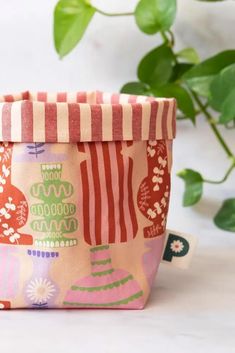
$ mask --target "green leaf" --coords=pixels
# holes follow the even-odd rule
[[[210,104],[214,109],[220,112],[222,111],[222,108],[225,101],[228,97],[228,96],[235,87],[235,64],[229,66],[224,69],[215,77],[211,83],[210,88],[211,95]]]
[[[229,199],[225,200],[222,206],[214,218],[214,221],[217,226],[222,229],[227,231],[234,232],[235,232],[235,198],[231,199]]]
[[[55,8],[54,15],[54,41],[56,50],[58,54],[62,57],[69,53],[78,43],[81,39],[96,10],[88,1],[84,0],[60,0],[57,4]]]
[[[222,108],[222,113],[219,119],[219,123],[224,124],[226,124],[235,119],[235,88],[234,88],[227,97],[223,103]]]
[[[176,0],[140,0],[135,10],[135,19],[137,24],[141,31],[148,34],[154,34],[160,31],[165,31],[169,29],[172,25],[175,19],[176,13]]]
[[[203,191],[203,179],[200,173],[190,169],[185,169],[180,172],[177,175],[184,180],[185,184],[185,190],[183,198],[183,205],[186,206],[190,206],[196,204],[201,198]]]
[[[171,83],[173,84],[167,84],[158,88],[151,90],[154,94],[155,96],[162,97],[172,97],[176,98],[177,102],[178,108],[185,116],[191,119],[194,124],[195,122],[195,114],[196,114],[192,98],[191,97],[187,90],[183,87],[177,84]]]
[[[198,54],[194,48],[186,48],[177,53],[177,57],[181,59],[183,59],[183,61],[194,64],[198,64],[200,61],[199,55]]]
[[[210,97],[210,85],[214,77],[215,76],[206,76],[202,77],[196,77],[186,81],[188,85],[192,90],[198,94],[203,97],[208,98]]]
[[[145,84],[141,82],[128,82],[130,83],[126,83],[121,89],[121,93],[133,94],[138,95],[147,95],[149,91],[149,87]]]
[[[178,63],[173,66],[172,76],[171,74],[170,82],[174,82],[179,81],[184,74],[194,66],[192,64],[184,63]]]
[[[210,85],[214,77],[222,70],[226,67],[235,63],[235,50],[227,50],[216,55],[206,60],[195,66],[190,70],[184,74],[182,78],[187,82],[188,86],[192,89],[197,93],[203,96],[208,97],[210,96]]]
[[[157,87],[166,83],[167,83],[171,76],[174,60],[174,56],[172,50],[166,45],[164,44],[151,51],[145,56],[143,58],[140,62],[138,68],[138,78],[143,82],[148,84],[153,87]]]

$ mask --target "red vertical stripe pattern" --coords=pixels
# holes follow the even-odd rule
[[[84,92],[70,93],[62,92],[51,94],[44,92],[31,93],[27,91],[19,94],[0,96],[0,142],[6,139],[10,142],[36,142],[37,138],[37,129],[34,129],[34,124],[45,115],[45,129],[44,134],[40,129],[40,136],[45,136],[45,140],[40,142],[62,142],[109,141],[124,141],[124,136],[128,136],[128,141],[141,140],[143,135],[145,140],[166,139],[173,139],[175,136],[176,125],[175,121],[176,109],[176,104],[175,99],[160,99],[149,97],[113,94],[98,92]],[[22,120],[21,129],[21,141],[19,141],[19,134],[17,123],[18,119],[11,119],[11,111],[15,104],[17,104],[16,111],[14,108],[14,113],[19,110],[18,107],[21,103],[21,117],[18,118]],[[83,115],[81,120],[80,112],[82,104],[87,104],[87,118]],[[61,112],[60,108],[65,109],[66,102],[68,113],[57,116],[57,111]],[[62,133],[56,129],[63,129]],[[85,135],[86,141],[82,140]],[[61,136],[62,141],[58,140]],[[59,125],[56,120],[59,119]],[[63,103],[63,107],[59,105]],[[150,113],[150,117],[146,116]]]
[[[122,106],[120,105],[114,104],[112,107],[112,131],[113,139],[114,141],[123,139],[123,117]]]
[[[142,105],[140,104],[134,104],[132,107],[132,113],[134,118],[133,118],[132,122],[133,140],[141,140],[141,136],[142,128],[141,130],[142,124]]]
[[[76,104],[71,104],[68,106],[69,118],[69,137],[71,142],[74,141],[80,141],[80,106]]]
[[[8,103],[10,104],[4,104],[2,108],[2,135],[3,141],[11,141],[11,113],[12,103]]]
[[[80,212],[80,216],[84,218],[79,223],[84,225],[82,230],[86,242],[91,245],[103,245],[109,243],[117,243],[126,242],[127,240],[134,239],[137,233],[137,221],[134,206],[132,184],[133,163],[130,158],[122,155],[123,148],[127,148],[126,142],[114,142],[106,143],[95,142],[91,143],[78,143],[78,151],[85,155],[86,160],[81,162],[81,174],[82,182],[81,189],[82,199],[81,203],[83,208]],[[127,172],[127,178],[124,177]]]
[[[151,105],[150,122],[150,128],[149,139],[151,140],[155,140],[156,136],[156,117],[158,113],[159,106],[158,102],[154,101],[152,101]]]
[[[92,141],[102,141],[102,115],[101,106],[99,105],[91,105],[91,123],[92,137]]]
[[[32,141],[33,139],[33,109],[32,102],[28,101],[26,101],[22,104],[21,109],[21,114],[22,126],[24,127],[22,130],[22,140],[25,141]]]
[[[52,103],[46,103],[45,108],[45,130],[46,134],[45,138],[47,142],[57,142],[57,113],[56,104]]]
[[[61,92],[57,93],[57,102],[67,102],[67,93],[65,92]]]

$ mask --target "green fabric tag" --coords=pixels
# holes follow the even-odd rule
[[[165,245],[163,253],[162,262],[178,268],[185,269],[189,267],[191,261],[197,244],[197,238],[189,234],[168,230],[166,231]]]

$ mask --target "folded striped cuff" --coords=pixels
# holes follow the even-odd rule
[[[17,142],[41,142],[62,143],[77,142],[100,141],[113,141],[174,139],[176,130],[176,102],[174,98],[157,98],[141,96],[135,96],[124,94],[114,94],[97,92],[84,92],[68,93],[62,92],[53,94],[44,92],[30,93],[32,92],[25,92],[20,94],[0,96],[0,141]]]

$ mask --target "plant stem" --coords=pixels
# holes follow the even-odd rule
[[[224,150],[228,157],[234,159],[235,157],[234,155],[224,140],[217,127],[213,118],[206,108],[205,107],[196,93],[190,89],[190,91],[201,110],[205,116],[211,128],[218,140],[220,144]]]
[[[110,17],[114,17],[127,16],[133,16],[134,14],[134,12],[114,13],[108,13],[97,8],[95,8],[96,12],[100,13],[102,15]]]
[[[174,36],[172,32],[170,31],[166,31],[168,32],[161,31],[160,34],[164,42],[164,43],[168,44],[170,48],[173,48],[174,44]],[[169,39],[166,33],[167,33],[171,36],[170,37]]]
[[[165,43],[169,43],[169,41],[167,35],[166,36],[165,32],[161,31],[160,34],[162,38]]]
[[[225,175],[221,180],[217,181],[215,181],[207,179],[203,179],[203,182],[213,184],[221,184],[225,182],[228,178],[232,171],[234,170],[235,166],[235,157],[233,161],[233,162],[227,171]]]
[[[177,120],[188,120],[188,117],[186,116],[177,116]]]
[[[168,30],[168,32],[170,36],[171,40],[170,38],[171,44],[171,45],[173,48],[175,44],[175,40],[174,33],[170,30]]]

